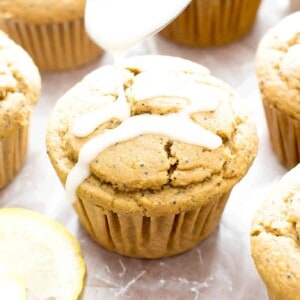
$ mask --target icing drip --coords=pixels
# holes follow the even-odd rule
[[[130,108],[127,102],[124,90],[123,83],[123,77],[122,69],[119,65],[119,62],[122,61],[123,55],[121,54],[115,54],[114,57],[115,64],[114,69],[114,73],[115,77],[110,79],[113,81],[116,80],[117,84],[116,86],[118,95],[117,100],[113,102],[106,105],[96,110],[82,116],[73,124],[72,131],[75,136],[79,137],[83,137],[87,136],[95,130],[98,126],[115,117],[122,121],[129,117],[130,117]]]
[[[95,130],[98,126],[115,117],[122,121],[129,117],[130,117],[130,109],[127,103],[123,88],[122,88],[117,100],[102,107],[90,113],[86,114],[82,116],[73,124],[72,131],[75,136],[79,137],[83,137],[87,136]]]
[[[94,138],[89,141],[81,148],[77,163],[70,173],[67,179],[66,186],[67,198],[73,203],[76,199],[76,192],[77,188],[90,174],[89,166],[91,161],[102,151],[106,148],[118,142],[125,141],[143,134],[158,134],[167,136],[171,139],[187,143],[206,147],[210,149],[214,149],[220,146],[222,142],[221,138],[192,121],[190,115],[194,112],[215,110],[218,106],[218,94],[207,86],[203,85],[187,83],[182,77],[188,76],[162,72],[159,77],[156,73],[146,72],[136,76],[136,85],[144,87],[143,93],[133,85],[133,91],[143,99],[145,98],[159,96],[171,97],[178,94],[186,97],[189,103],[183,106],[179,112],[166,115],[143,114],[134,116],[130,116],[130,107],[124,96],[118,97],[116,101],[110,103],[96,111],[86,115],[75,121],[79,125],[73,128],[73,133],[77,136],[85,136],[91,133],[100,125],[113,117],[117,118],[123,122],[118,127],[106,131],[101,135]]]

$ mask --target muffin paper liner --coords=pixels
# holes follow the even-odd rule
[[[30,24],[8,20],[2,20],[0,23],[0,29],[4,30],[12,39],[26,50],[40,69],[47,71],[64,70],[74,68],[85,64],[95,59],[101,55],[102,50],[91,41],[85,31],[83,19],[75,19],[77,20],[62,23],[50,24]]]
[[[270,139],[273,151],[276,155],[281,163],[286,167],[290,169],[297,165],[300,161],[300,121],[293,118],[282,112],[276,108],[269,104],[268,100],[263,100],[263,103],[268,126]]]
[[[176,18],[173,22],[160,32],[161,35],[169,39],[179,43],[195,46],[209,46],[227,44],[241,37],[247,33],[253,25],[261,0],[216,0],[212,1],[202,0],[193,0],[191,3],[180,16]]]
[[[23,165],[25,161],[27,152],[28,134],[28,129],[29,125],[27,125],[18,129],[14,131],[7,137],[1,140],[0,141],[0,189],[9,183],[16,175],[19,171]]]
[[[276,298],[276,296],[268,289],[267,288],[268,298],[270,300],[280,300],[280,298]]]
[[[126,256],[145,258],[156,258],[175,255],[183,252],[193,247],[202,240],[209,236],[216,228],[219,222],[230,193],[230,190],[220,198],[209,203],[199,208],[167,216],[155,217],[148,217],[140,215],[122,214],[107,210],[88,201],[79,200],[73,205],[81,222],[88,232],[96,242],[105,248]]]

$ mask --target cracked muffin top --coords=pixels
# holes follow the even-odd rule
[[[257,268],[262,278],[273,294],[278,296],[278,299],[295,300],[300,299],[299,289],[300,283],[300,249],[299,245],[300,229],[300,164],[283,176],[259,208],[254,218],[251,230],[251,242],[252,254]]]
[[[108,209],[127,212],[136,212],[148,215],[162,215],[171,212],[175,213],[203,205],[229,191],[245,174],[256,156],[257,148],[257,139],[255,127],[242,107],[241,100],[229,86],[210,75],[207,69],[195,63],[179,58],[164,56],[142,56],[124,60],[120,67],[104,66],[91,73],[58,100],[49,122],[47,137],[47,148],[50,159],[55,169],[66,188],[71,201],[75,201],[77,196],[99,204]]]
[[[58,0],[60,1],[46,0],[0,0],[0,18],[8,19],[12,19],[16,21],[22,21],[26,23],[42,24],[62,22],[66,21],[70,21],[79,18],[83,18],[84,14],[85,4],[86,0]]]
[[[30,118],[32,107],[38,99],[41,84],[40,80],[40,76],[37,68],[28,54],[19,46],[9,39],[7,35],[0,31],[0,141],[17,128],[28,124]]]
[[[267,32],[262,39],[259,45],[256,56],[256,69],[260,87],[264,98],[266,100],[275,107],[292,117],[298,120],[300,119],[300,95],[299,91],[300,85],[300,12],[296,12],[284,18],[274,27]]]

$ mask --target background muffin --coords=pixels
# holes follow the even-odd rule
[[[258,48],[256,58],[256,67],[258,80],[268,125],[270,138],[273,149],[280,162],[288,168],[294,167],[300,160],[300,94],[299,90],[300,78],[300,42],[299,38],[300,28],[300,11],[288,16],[281,21],[273,28],[268,31],[262,39]]]
[[[91,61],[99,56],[102,51],[89,38],[86,33],[84,27],[84,18],[85,0],[68,0],[56,1],[30,0],[2,0],[0,3],[0,29],[4,30],[12,39],[23,47],[31,56],[40,69],[45,70],[62,70],[80,66]]]
[[[261,1],[259,0],[193,0],[191,3],[179,17],[174,20],[171,24],[161,31],[162,36],[179,43],[195,46],[215,46],[229,43],[243,36],[249,31],[253,24]]]
[[[0,189],[14,178],[24,163],[26,156],[28,135],[28,131],[32,108],[38,99],[40,88],[40,76],[37,69],[29,55],[20,47],[7,37],[7,35],[0,31]]]
[[[291,11],[295,11],[299,10],[300,6],[300,1],[298,0],[289,0],[290,4],[290,9]]]
[[[275,300],[296,300],[300,299],[300,256],[299,247],[300,225],[300,164],[283,177],[277,185],[273,189],[258,210],[253,221],[251,232],[251,249],[253,258],[258,271],[268,290],[269,298]]]
[[[256,155],[257,141],[255,127],[241,107],[240,100],[230,87],[210,75],[207,69],[195,63],[175,57],[153,56],[142,56],[126,60],[122,72],[126,96],[125,104],[120,111],[122,115],[126,107],[130,108],[129,117],[113,117],[120,108],[115,105],[118,94],[118,76],[114,67],[106,66],[91,73],[62,97],[58,101],[50,119],[47,135],[47,146],[49,157],[73,204],[81,222],[93,238],[101,245],[109,249],[128,256],[151,258],[175,255],[191,248],[212,233],[218,224],[231,189],[246,173]],[[91,134],[84,134],[79,138],[78,123],[83,120],[82,126],[95,117],[96,121],[111,112],[113,116],[101,124],[96,124]],[[99,151],[99,147],[112,138],[113,142]],[[79,178],[78,186],[71,181]],[[81,168],[86,174],[82,178]],[[94,151],[92,156],[85,152]],[[213,146],[208,142],[213,139]]]

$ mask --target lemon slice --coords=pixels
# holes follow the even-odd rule
[[[27,298],[27,294],[25,285],[22,279],[16,274],[12,273],[8,272],[2,273],[0,275],[0,289],[1,297],[3,297],[3,299],[16,300],[26,300]]]
[[[38,213],[29,210],[18,208],[4,208],[0,210],[0,257],[12,273],[15,273],[22,278],[19,282],[17,278],[8,275],[8,283],[2,280],[7,289],[13,289],[15,293],[21,293],[22,285],[22,279],[27,290],[37,299],[45,299],[66,300],[77,299],[82,291],[85,272],[85,264],[80,252],[80,248],[78,243],[74,237],[60,224]],[[7,296],[5,299],[14,299]],[[2,289],[0,285],[1,296],[2,294]],[[15,299],[25,299],[21,297]]]

